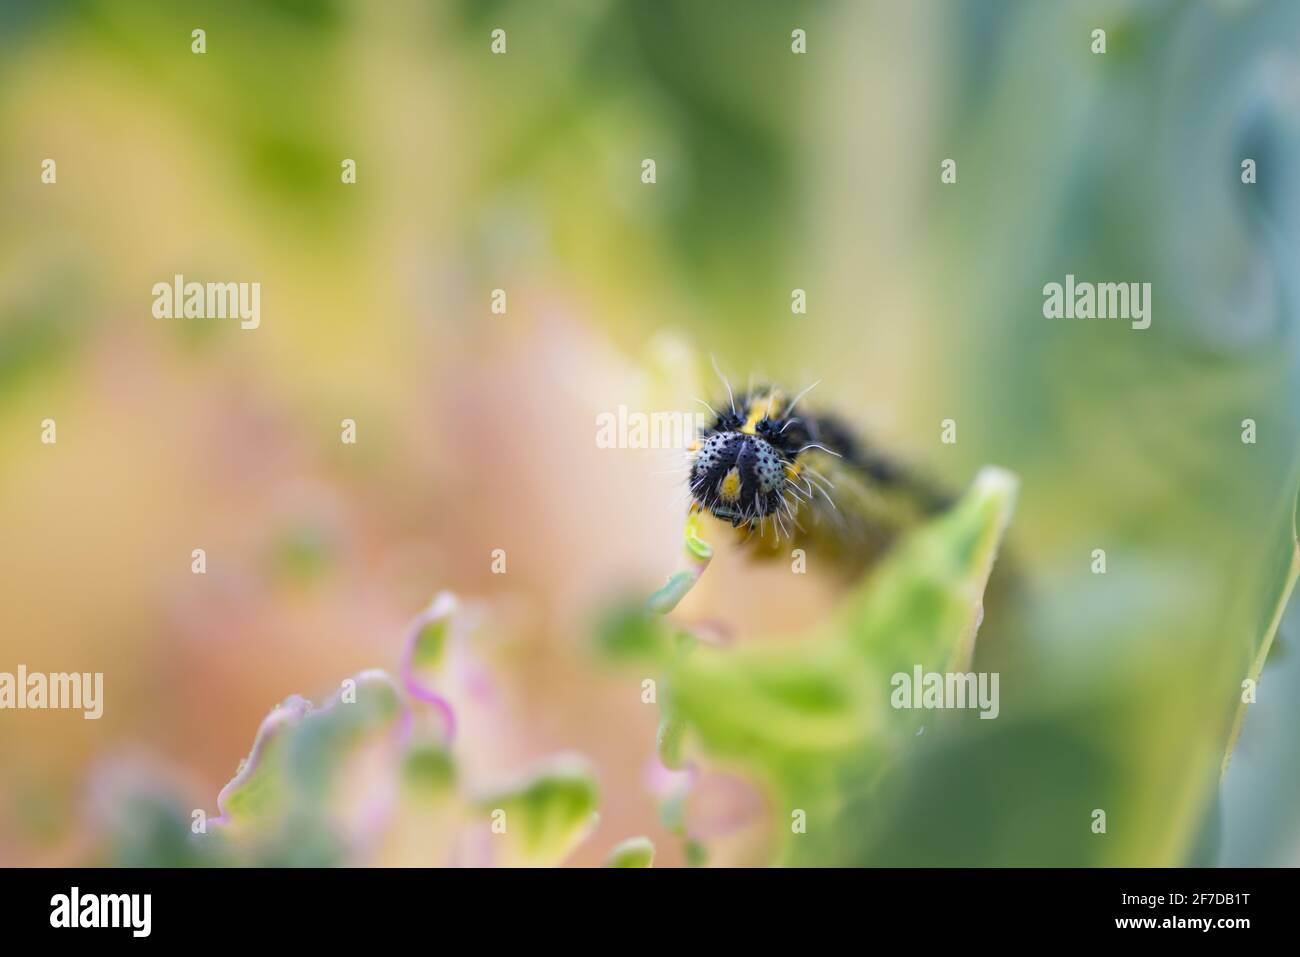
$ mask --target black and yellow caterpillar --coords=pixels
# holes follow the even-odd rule
[[[741,530],[763,550],[782,553],[796,543],[832,557],[845,570],[854,573],[881,555],[901,533],[950,505],[949,497],[855,435],[838,417],[801,411],[800,403],[807,390],[792,398],[776,387],[766,384],[737,397],[730,391],[721,413],[711,408],[712,418],[691,447],[689,477],[692,512],[704,511]]]

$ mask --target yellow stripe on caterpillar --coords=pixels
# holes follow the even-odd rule
[[[747,409],[747,419],[738,431],[748,435],[755,435],[758,423],[765,418],[771,418],[773,408],[779,408],[783,400],[780,390],[773,389],[769,392],[756,396],[751,400]]]
[[[741,478],[738,468],[733,466],[726,474],[719,485],[719,495],[725,502],[734,502],[739,499],[741,487]]]

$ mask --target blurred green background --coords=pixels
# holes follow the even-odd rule
[[[614,408],[689,410],[720,388],[704,376],[712,353],[734,380],[823,381],[813,397],[955,490],[989,462],[1014,470],[1023,483],[1009,541],[1023,585],[1005,619],[981,632],[976,667],[1002,674],[998,721],[958,720],[918,745],[868,807],[848,808],[826,864],[1300,864],[1300,678],[1285,620],[1222,787],[1218,774],[1241,692],[1276,609],[1292,554],[1300,422],[1300,6],[1288,0],[1201,2],[649,2],[0,2],[0,670],[104,671],[106,714],[0,713],[0,863],[43,864],[94,860],[105,808],[96,780],[130,766],[210,809],[272,705],[297,692],[319,700],[346,674],[398,660],[404,624],[443,587],[460,594],[480,618],[456,755],[470,781],[490,782],[559,749],[586,754],[601,785],[599,836],[569,859],[587,865],[629,833],[653,837],[661,864],[685,863],[647,785],[658,714],[639,700],[639,676],[606,667],[591,650],[590,619],[612,596],[656,587],[678,558],[683,502],[671,452],[596,449],[593,417]],[[683,613],[728,624],[742,642],[813,628],[835,610],[841,587],[831,575],[752,565],[725,544]],[[262,327],[152,318],[152,285],[173,276],[262,283]],[[1153,326],[1044,319],[1042,287],[1065,278],[1153,283]],[[748,790],[719,798],[715,863],[766,863],[772,808]],[[208,574],[190,574],[191,549],[207,549]],[[357,421],[357,445],[339,443],[342,419]],[[1108,834],[1090,832],[1092,809],[1107,809]],[[44,418],[58,421],[57,445],[40,444]],[[791,314],[792,289],[807,290],[808,314]],[[938,441],[945,418],[958,422],[955,446]],[[1242,185],[1242,159],[1257,161],[1258,183]],[[1107,550],[1107,574],[1091,574],[1093,549]],[[40,182],[43,159],[57,160],[57,184]],[[190,52],[192,29],[206,29],[207,53]],[[489,310],[494,288],[508,292],[506,315]],[[657,183],[641,183],[642,159],[656,159]],[[957,183],[939,182],[945,158],[957,160]],[[807,31],[807,54],[791,53],[793,29]],[[345,158],[356,159],[357,183],[339,182]],[[508,554],[508,573],[492,574],[492,550]],[[1244,418],[1257,421],[1257,443],[1240,441]],[[506,55],[489,50],[496,28],[507,31]]]

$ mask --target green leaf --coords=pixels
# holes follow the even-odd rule
[[[294,695],[272,711],[259,728],[252,750],[236,775],[218,794],[219,822],[241,825],[264,824],[300,812],[304,806],[327,803],[340,766],[354,751],[377,735],[392,732],[404,708],[394,682],[382,671],[366,671],[349,680],[326,706],[315,711],[308,700]]]
[[[500,842],[496,862],[508,866],[553,866],[562,862],[577,844],[587,837],[597,820],[598,790],[594,776],[583,760],[573,756],[565,756],[554,760],[519,785],[496,793],[480,800],[479,807],[491,816],[494,841]]]
[[[1253,631],[1254,640],[1249,669],[1244,677],[1257,684],[1272,647],[1297,580],[1300,576],[1300,536],[1297,521],[1300,516],[1300,489],[1289,497],[1287,520],[1279,522],[1279,533],[1273,543],[1266,567],[1269,572],[1262,594],[1261,613]],[[1243,700],[1237,706],[1221,765],[1221,773],[1226,773],[1233,751],[1240,736],[1249,706]]]
[[[441,743],[433,741],[420,741],[409,747],[404,757],[403,770],[404,783],[416,794],[433,797],[442,795],[454,787],[456,780],[456,768],[451,754]]]
[[[777,803],[777,820],[786,819],[791,808],[804,810],[809,818],[824,821],[842,801],[847,788],[858,787],[879,775],[917,732],[919,712],[891,707],[891,678],[916,668],[940,672],[968,669],[981,616],[983,592],[1014,505],[1017,481],[1005,470],[985,469],[959,504],[903,540],[847,601],[843,612],[821,633],[788,641],[727,649],[687,642],[667,661],[659,750],[670,767],[692,743],[702,754],[749,770],[769,785]]]
[[[427,623],[418,629],[412,639],[411,662],[414,667],[432,669],[441,666],[445,652],[449,625],[448,619],[438,619]]]
[[[605,866],[613,868],[648,868],[652,866],[655,850],[653,843],[647,837],[641,836],[627,839],[614,847],[610,852],[605,861]]]

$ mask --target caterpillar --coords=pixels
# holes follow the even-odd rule
[[[856,435],[838,416],[802,411],[801,402],[816,384],[791,397],[775,385],[760,385],[737,397],[722,376],[728,397],[720,412],[705,402],[713,416],[689,450],[690,512],[705,512],[743,532],[745,540],[759,543],[759,551],[784,552],[783,546],[798,543],[811,545],[851,572],[877,559],[907,529],[950,506],[951,498]]]

